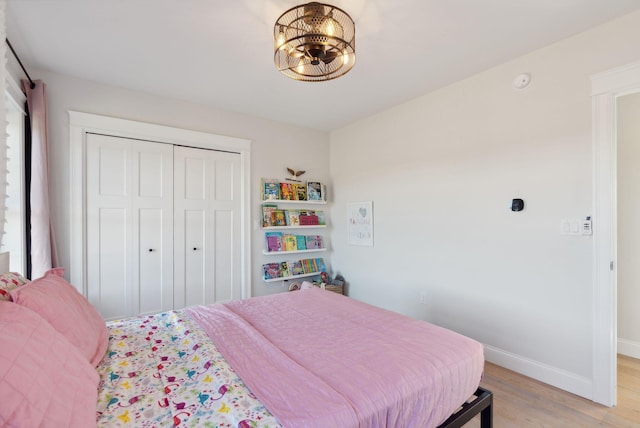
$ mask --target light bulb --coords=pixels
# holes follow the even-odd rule
[[[302,56],[299,61],[297,68],[296,66],[296,70],[299,74],[303,74],[304,72],[304,59]]]
[[[333,19],[329,19],[326,28],[326,35],[333,37],[335,33],[335,27]]]
[[[277,48],[281,50],[285,48],[285,36],[283,31],[280,31],[277,37],[276,44]]]

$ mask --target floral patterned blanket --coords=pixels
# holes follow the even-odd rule
[[[110,334],[108,352],[97,369],[101,377],[97,407],[97,425],[101,427],[168,427],[172,426],[191,427],[281,427],[278,422],[251,392],[231,368],[203,330],[193,321],[185,311],[170,311],[165,313],[106,323]]]

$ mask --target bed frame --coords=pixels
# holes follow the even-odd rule
[[[474,395],[476,398],[463,404],[459,410],[452,415],[442,424],[437,428],[460,428],[472,419],[477,415],[480,414],[481,428],[492,428],[493,424],[492,412],[493,396],[492,392],[480,387],[479,386]]]

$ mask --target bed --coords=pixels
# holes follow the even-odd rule
[[[313,288],[298,291],[213,305],[196,307],[102,324],[86,322],[85,330],[62,348],[56,340],[56,350],[68,353],[60,357],[66,373],[49,382],[56,387],[80,379],[65,389],[77,391],[69,398],[57,389],[55,404],[39,405],[43,420],[56,421],[49,426],[160,427],[164,426],[241,427],[459,427],[480,413],[483,428],[491,427],[492,395],[479,387],[484,363],[482,346],[473,340],[436,326],[362,303],[328,291]],[[59,312],[44,308],[15,290],[10,292],[15,303],[0,304],[0,331],[10,327],[7,323],[24,317],[25,308],[30,308],[29,317],[37,313],[58,331],[62,330]],[[0,412],[0,425],[25,416],[24,404],[18,403],[12,414]],[[64,283],[60,275],[48,274],[47,293],[52,287],[51,283]],[[26,337],[46,327],[39,321],[35,327],[16,336]],[[87,336],[103,338],[93,344],[73,343]],[[87,403],[97,403],[90,426]],[[74,347],[83,350],[80,357],[71,352]],[[30,397],[33,407],[43,401]],[[72,286],[65,287],[65,294],[73,294]],[[50,364],[39,360],[28,366]],[[1,387],[0,400],[8,396]],[[28,319],[20,328],[33,323]],[[51,295],[41,301],[51,302]]]

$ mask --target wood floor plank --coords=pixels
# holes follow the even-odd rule
[[[534,428],[640,428],[640,360],[619,355],[618,362],[618,405],[614,408],[609,408],[493,364],[486,363],[484,377],[481,385],[494,393],[494,428]],[[480,423],[478,416],[464,428],[480,428]]]

